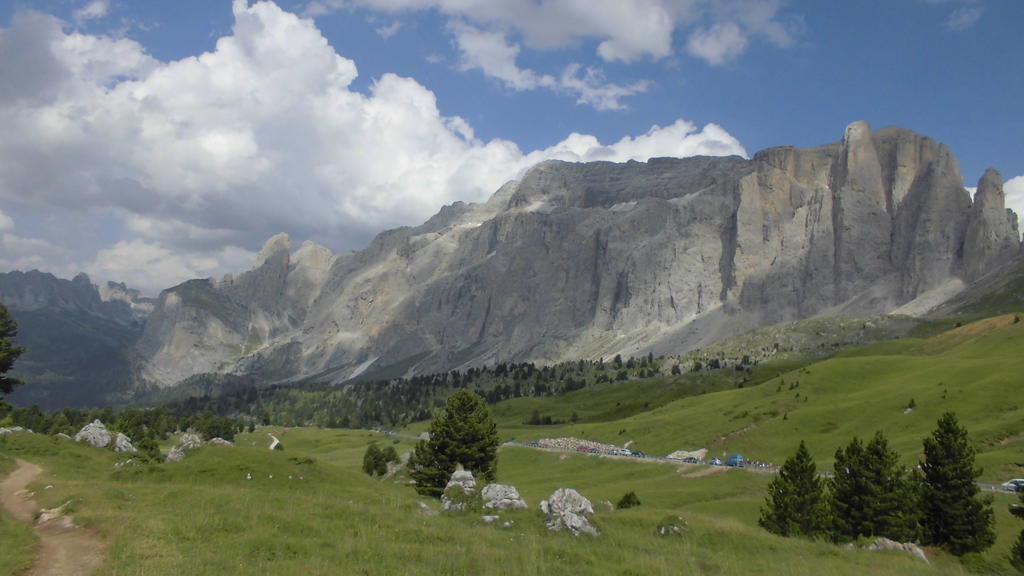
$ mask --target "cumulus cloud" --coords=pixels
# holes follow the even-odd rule
[[[137,42],[66,31],[54,17],[25,12],[0,32],[0,52],[9,55],[0,88],[0,206],[44,215],[58,232],[29,234],[44,244],[34,250],[52,271],[77,265],[98,280],[125,280],[150,291],[195,276],[217,275],[249,266],[252,253],[271,235],[286,230],[298,240],[312,239],[336,249],[359,248],[383,228],[422,222],[444,204],[458,200],[481,201],[533,163],[552,157],[573,160],[646,160],[649,156],[746,153],[734,138],[716,125],[699,128],[685,120],[607,145],[592,136],[574,134],[550,148],[526,153],[507,140],[480,141],[463,118],[441,115],[433,93],[412,79],[384,73],[364,94],[350,88],[358,72],[354,62],[336,53],[313,23],[270,4],[234,0],[234,29],[209,52],[170,62],[156,61]],[[600,78],[578,69],[567,76],[581,83],[577,96],[614,103],[617,94],[601,94]],[[88,217],[104,223],[72,238],[72,221]],[[10,257],[5,239],[2,266],[24,268]]]
[[[244,270],[251,266],[255,258],[255,253],[232,246],[205,252],[189,252],[173,251],[157,243],[152,243],[141,240],[118,241],[114,246],[99,251],[93,261],[84,268],[94,278],[117,278],[130,286],[151,292],[177,284],[184,279],[209,277],[223,274],[224,270]]]
[[[688,53],[717,66],[725,56],[734,58],[744,51],[751,37],[763,37],[776,46],[787,46],[792,43],[794,25],[780,18],[782,0],[629,0],[547,0],[540,2],[533,0],[383,0],[315,0],[307,4],[304,13],[318,17],[345,7],[360,6],[374,10],[395,13],[406,11],[436,10],[452,18],[467,21],[491,31],[510,30],[521,36],[526,47],[537,50],[549,50],[579,44],[585,41],[596,41],[596,54],[606,62],[632,62],[642,58],[661,59],[674,54],[673,38],[677,33],[690,36]]]
[[[520,68],[516,62],[520,49],[519,45],[509,42],[503,32],[485,31],[461,22],[452,22],[449,26],[460,52],[459,67],[464,70],[480,69],[485,75],[498,80],[511,89],[521,91],[544,88],[557,92],[568,93],[575,97],[578,104],[591,106],[598,110],[618,110],[626,108],[621,99],[647,91],[648,83],[644,81],[624,85],[607,82],[602,72],[594,67],[584,68],[578,64],[567,65],[558,78],[548,75],[540,74],[533,70]]]
[[[1014,211],[1018,216],[1019,230],[1024,234],[1024,174],[1010,179],[1004,182],[1004,190],[1006,201],[1006,206]]]
[[[709,28],[696,30],[689,38],[687,44],[687,49],[690,54],[700,58],[714,66],[722,65],[738,57],[746,48],[748,41],[742,30],[735,23],[719,23]]]

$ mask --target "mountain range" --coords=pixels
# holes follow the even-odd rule
[[[218,279],[192,280],[163,291],[155,302],[145,301],[119,285],[95,288],[85,279],[55,281],[94,295],[72,298],[55,289],[18,288],[22,282],[42,282],[40,272],[0,274],[0,296],[29,333],[25,313],[53,310],[57,319],[74,315],[101,319],[120,330],[110,343],[119,358],[110,395],[171,389],[188,380],[211,375],[241,375],[263,383],[311,381],[343,382],[356,377],[421,374],[510,361],[554,362],[567,359],[681,353],[758,326],[818,316],[855,316],[894,313],[921,314],[936,308],[1022,255],[1016,215],[1006,209],[1001,176],[991,169],[980,178],[973,200],[965,187],[956,159],[946,146],[907,130],[891,127],[872,132],[865,122],[848,125],[840,141],[813,148],[775,147],[751,157],[653,158],[646,162],[540,163],[499,189],[485,204],[450,204],[422,225],[383,232],[363,251],[336,253],[307,241],[295,251],[285,234],[268,239],[251,271]]]

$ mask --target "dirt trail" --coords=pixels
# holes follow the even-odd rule
[[[72,525],[69,518],[62,515],[37,523],[33,527],[40,543],[34,566],[27,572],[27,576],[83,576],[89,574],[99,566],[103,558],[104,545],[101,539],[94,534]],[[38,466],[19,459],[17,469],[0,483],[0,504],[18,520],[34,523],[38,507],[25,488],[43,472]]]

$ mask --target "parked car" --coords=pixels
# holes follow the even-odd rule
[[[1002,484],[1002,487],[1009,491],[1016,492],[1024,492],[1024,479],[1012,479]]]
[[[694,457],[687,457],[682,460],[685,463],[695,464],[700,463],[698,459]]]
[[[710,465],[715,466],[719,466],[723,465],[723,463],[721,459],[717,458],[712,458],[709,462]]]

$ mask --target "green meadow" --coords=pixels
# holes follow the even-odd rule
[[[421,502],[436,510],[438,503],[417,495],[402,472],[390,479],[372,479],[361,472],[362,456],[369,442],[394,443],[399,453],[410,451],[414,441],[366,431],[266,427],[238,436],[234,447],[204,446],[180,462],[114,469],[118,454],[43,435],[15,434],[0,437],[0,473],[10,470],[16,457],[38,463],[45,471],[32,487],[40,506],[53,507],[68,501],[77,523],[99,533],[109,545],[100,573],[116,575],[205,574],[808,574],[1013,574],[1006,555],[1023,524],[1007,514],[1013,495],[995,494],[997,546],[964,561],[930,549],[930,565],[905,553],[851,550],[827,543],[781,538],[758,528],[757,520],[770,474],[749,471],[545,451],[506,445],[499,450],[498,481],[516,485],[531,508],[503,514],[500,522],[485,524],[478,515],[427,515],[421,509]],[[803,438],[823,469],[830,466],[832,452],[855,435],[867,437],[881,428],[909,465],[918,461],[921,443],[943,411],[955,410],[977,446],[985,481],[1024,476],[1024,413],[1019,394],[1023,364],[1024,324],[996,318],[927,338],[898,340],[849,351],[817,364],[791,366],[743,384],[710,384],[705,393],[674,399],[657,395],[656,383],[587,388],[561,397],[511,400],[492,407],[503,437],[521,440],[570,435],[631,446],[659,456],[677,449],[708,448],[714,454],[740,452],[750,458],[781,463]],[[598,538],[547,532],[537,504],[560,487],[574,487],[595,503]],[[35,542],[27,528],[0,515],[0,574],[18,574],[32,558]],[[576,411],[586,423],[542,427],[522,424],[533,410],[566,417]],[[641,506],[615,511],[602,502],[617,502],[628,491],[637,492]],[[658,536],[656,528],[667,522],[685,527],[681,535]],[[267,451],[268,431],[281,438],[285,451]]]

